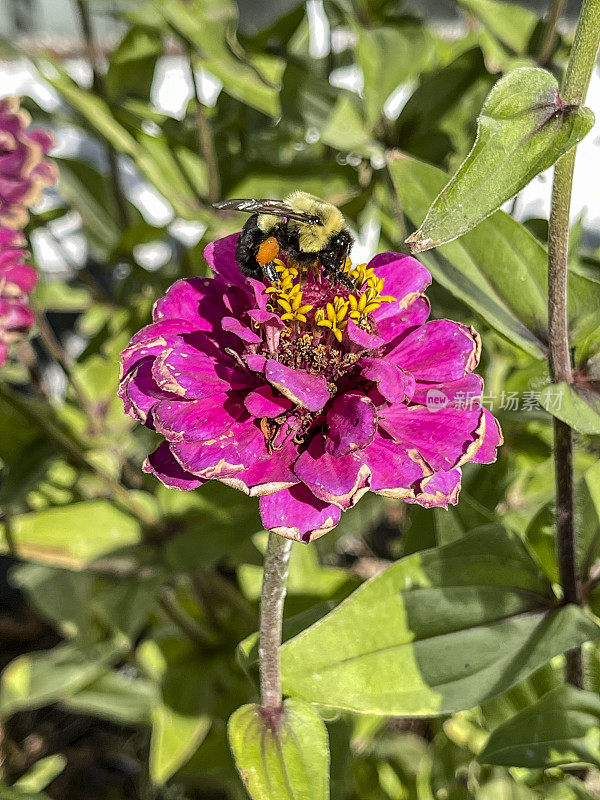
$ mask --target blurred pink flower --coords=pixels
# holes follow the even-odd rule
[[[25,262],[26,254],[24,250],[25,238],[20,232],[0,227],[0,367],[6,362],[9,343],[25,335],[33,323],[34,315],[27,303],[29,294],[33,289],[37,281],[37,271]]]
[[[33,130],[29,128],[31,121],[29,114],[21,108],[19,98],[15,97],[0,98],[0,225],[19,230],[28,222],[28,208],[38,202],[44,188],[54,184],[57,178],[57,170],[55,165],[44,157],[52,147],[54,142],[52,135],[44,129]]]
[[[210,244],[204,254],[216,277],[179,280],[154,307],[154,322],[135,335],[122,355],[120,394],[127,413],[165,438],[143,467],[170,487],[193,489],[214,478],[260,499],[263,526],[289,538],[308,542],[334,528],[343,512],[369,491],[429,507],[456,504],[461,480],[461,465],[468,461],[492,462],[502,438],[497,421],[480,403],[483,379],[472,373],[479,360],[480,342],[475,330],[448,320],[427,321],[430,306],[423,293],[431,281],[430,273],[415,259],[395,253],[378,254],[369,264],[347,269],[356,291],[330,284],[324,276],[300,276],[292,263],[279,265],[280,282],[271,286],[239,274],[234,255],[236,234]]]

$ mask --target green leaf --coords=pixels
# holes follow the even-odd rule
[[[156,7],[176,32],[193,46],[199,59],[197,64],[222,81],[224,91],[248,105],[272,117],[278,116],[280,112],[278,93],[276,84],[281,77],[283,63],[271,56],[263,55],[252,60],[241,52],[239,42],[231,47],[230,34],[231,27],[235,26],[237,14],[235,4],[221,0],[206,0],[202,3],[188,4],[180,0],[171,0]]]
[[[455,0],[461,7],[478,18],[489,31],[501,42],[516,54],[525,55],[528,49],[529,43],[538,23],[538,16],[532,11],[512,2],[501,2],[497,0]]]
[[[538,68],[523,67],[515,70],[497,83],[488,96],[479,115],[477,136],[470,154],[433,203],[421,227],[406,240],[411,252],[418,253],[454,240],[473,228],[529,183],[533,177],[551,166],[562,155],[578,143],[591,129],[595,117],[588,108],[563,107],[557,81],[550,73]]]
[[[163,487],[158,487],[157,494],[162,515],[174,519],[180,534],[169,541],[164,548],[166,563],[173,569],[189,569],[196,565],[206,565],[225,556],[231,556],[237,548],[245,546],[252,534],[262,529],[257,503],[240,492],[214,481],[193,492],[181,492]],[[208,536],[198,536],[198,521],[199,517],[210,532]]]
[[[71,644],[61,645],[47,651],[38,651],[22,655],[10,661],[3,671],[0,680],[0,715],[5,718],[20,710],[40,707],[67,697],[95,680],[124,652],[124,641],[110,640],[84,650]]]
[[[600,434],[600,395],[591,389],[578,388],[564,383],[546,385],[540,394],[540,404],[553,416],[565,422],[576,431],[588,434]]]
[[[546,356],[547,322],[547,255],[543,247],[528,230],[503,212],[497,212],[459,240],[448,244],[431,253],[422,254],[421,259],[433,274],[434,278],[453,294],[480,314],[485,321],[525,351],[541,359]],[[431,202],[445,182],[445,172],[400,154],[392,154],[389,158],[389,169],[404,212],[415,226],[422,220]]]
[[[238,771],[251,797],[255,800],[326,800],[329,796],[329,751],[326,728],[321,718],[309,704],[295,699],[289,699],[284,702],[281,714],[270,718],[256,705],[244,705],[231,716],[228,725],[229,741]]]
[[[118,153],[130,156],[144,175],[171,204],[176,213],[185,219],[197,219],[201,217],[201,208],[196,196],[185,177],[181,172],[164,138],[160,135],[155,136],[142,131],[138,132],[139,141],[116,119],[110,107],[103,99],[80,87],[72,80],[64,70],[57,68],[57,75],[46,78],[52,85],[86,121],[90,128],[104,138]]]
[[[327,599],[337,594],[347,584],[353,584],[346,571],[335,567],[328,567],[320,565],[316,548],[308,548],[299,543],[293,543],[292,548],[286,585],[288,598],[293,595],[299,595]],[[238,578],[242,592],[249,600],[259,600],[261,592],[263,572],[261,565],[247,564],[241,564],[238,570]],[[263,554],[266,548],[267,538],[264,534],[258,534],[253,539]]]
[[[412,154],[425,161],[442,165],[449,157],[458,166],[469,152],[475,133],[475,118],[493,84],[493,78],[486,70],[483,56],[479,46],[462,53],[450,63],[433,72],[425,74],[403,108],[393,127],[399,150]]]
[[[27,773],[20,778],[13,784],[13,788],[21,792],[34,794],[43,790],[63,771],[67,763],[66,757],[61,754],[55,754],[39,760],[29,769]]]
[[[17,503],[24,500],[26,496],[44,476],[48,471],[52,463],[56,461],[56,450],[52,443],[40,438],[33,441],[23,451],[10,465],[6,475],[3,474],[0,483],[0,505],[8,506],[13,503]]]
[[[398,20],[395,25],[389,25],[377,27],[363,27],[359,28],[356,56],[364,77],[364,98],[367,124],[371,129],[382,114],[385,101],[398,86],[405,83],[411,78],[432,67],[435,56],[433,37],[427,28],[415,20]]]
[[[370,134],[353,99],[343,94],[337,102],[326,124],[321,133],[321,142],[344,152],[354,152],[367,157],[375,155],[381,155],[382,148]]]
[[[105,101],[91,92],[80,87],[63,68],[53,63],[53,74],[43,74],[44,77],[91,126],[95,130],[119,152],[134,157],[138,148],[134,137],[115,119],[110,108]]]
[[[600,766],[600,698],[594,693],[583,691],[569,685],[564,685],[549,692],[538,701],[516,715],[493,731],[479,759],[482,763],[533,768],[545,768],[568,764],[586,763]]]
[[[600,635],[600,628],[582,609],[572,606],[557,607],[549,580],[542,574],[520,539],[500,528],[470,534],[456,542],[407,557],[363,585],[326,617],[282,646],[281,659],[284,692],[321,705],[367,713],[406,716],[440,715],[471,707],[510,688],[558,654]]]
[[[106,90],[112,100],[118,101],[128,97],[135,97],[143,100],[149,97],[157,59],[162,55],[163,50],[161,37],[157,32],[138,26],[134,26],[128,31],[112,54],[104,81]]]
[[[211,727],[216,697],[225,686],[231,692],[233,681],[231,673],[218,656],[212,657],[207,653],[198,652],[197,646],[191,647],[189,642],[179,642],[166,639],[162,650],[154,641],[146,640],[142,655],[142,660],[148,673],[161,682],[161,696],[152,711],[152,728],[149,764],[150,776],[154,784],[163,784],[187,762],[203,742]]]
[[[9,522],[0,525],[0,552],[10,552],[22,558],[65,567],[80,568],[89,562],[120,548],[139,543],[141,539],[141,525],[139,521],[120,510],[107,500],[92,500],[11,517]]]
[[[184,764],[189,760],[206,736],[211,726],[211,717],[205,714],[194,715],[185,713],[161,703],[152,710],[152,734],[150,747],[149,766],[150,777],[153,783],[162,785]]]
[[[585,481],[597,515],[600,520],[600,459],[591,467],[585,472]]]
[[[72,713],[92,716],[120,724],[131,725],[149,725],[151,718],[151,711],[157,700],[157,688],[151,681],[140,678],[132,678],[120,672],[109,671],[67,698],[61,701],[61,706]]]
[[[76,640],[81,644],[97,642],[106,637],[107,631],[124,635],[132,641],[147,623],[158,593],[164,581],[163,576],[155,571],[144,577],[118,575],[114,577],[29,564],[15,568],[10,575],[13,583],[25,592],[30,602],[42,617],[48,620],[67,638]]]
[[[541,360],[547,357],[547,251],[527,228],[502,211],[498,211],[459,239],[420,256],[421,261],[428,267],[436,281],[480,315],[490,325],[522,349]],[[447,175],[441,170],[396,152],[388,155],[388,165],[403,211],[415,227],[423,219],[429,206],[445,183]],[[600,298],[598,283],[569,271],[569,329],[575,339],[581,321],[596,316]]]
[[[280,98],[282,109],[282,120],[287,124],[294,123],[305,128],[311,127],[319,131],[323,128],[340,93],[339,89],[332,86],[326,78],[319,74],[315,64],[305,64],[294,61],[289,61],[283,74]],[[290,170],[286,171],[281,177],[285,177]],[[321,165],[327,167],[326,163],[321,162]]]
[[[69,158],[57,158],[60,174],[59,187],[61,194],[80,215],[87,240],[93,244],[95,251],[104,252],[118,241],[118,229],[114,199],[107,178],[92,166],[83,161]]]
[[[555,539],[556,523],[553,503],[548,503],[538,511],[528,524],[525,533],[525,539],[528,545],[537,557],[538,561],[550,579],[556,583],[560,582],[559,572],[556,554],[556,544]]]

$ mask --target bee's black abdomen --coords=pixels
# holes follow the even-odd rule
[[[243,275],[260,279],[262,276],[262,270],[256,259],[257,254],[261,243],[264,239],[264,234],[257,225],[258,215],[254,214],[247,221],[244,226],[236,243],[236,261],[240,270]]]

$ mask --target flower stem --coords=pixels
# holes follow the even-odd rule
[[[192,53],[189,49],[188,60],[194,92],[194,99],[198,146],[207,168],[208,190],[207,196],[210,203],[216,202],[220,199],[221,187],[218,162],[212,129],[210,123],[207,119],[201,99],[200,92],[194,66]]]
[[[550,64],[553,50],[557,38],[556,27],[558,22],[563,12],[566,0],[551,0],[550,8],[544,23],[544,30],[538,56],[538,65],[545,66]]]
[[[286,582],[292,541],[270,532],[265,557],[260,612],[260,631],[259,654],[261,695],[262,709],[268,712],[274,712],[280,709],[282,702],[279,649],[281,644],[283,609],[286,590]]]
[[[558,161],[555,168],[549,229],[548,311],[549,315],[549,367],[553,382],[572,382],[572,373],[568,332],[567,309],[568,248],[569,244],[569,218],[576,149],[574,147]],[[554,418],[554,450],[557,520],[557,548],[561,580],[565,602],[580,603],[580,597],[577,579],[577,541],[574,527],[573,474],[573,432],[567,424]],[[600,0],[584,0],[562,88],[563,104],[579,105],[584,101],[600,43]],[[567,653],[566,678],[572,685],[583,686],[583,674],[581,649]]]
[[[76,0],[83,34],[92,71],[92,87],[95,94],[103,100],[107,100],[103,77],[98,67],[97,48],[91,18],[89,11],[87,0]],[[111,178],[111,183],[115,205],[121,227],[126,228],[129,223],[129,216],[126,199],[123,191],[117,153],[113,146],[107,142],[105,147]]]

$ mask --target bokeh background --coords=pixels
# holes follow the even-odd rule
[[[238,229],[244,218],[214,214],[210,202],[227,197],[280,197],[299,187],[340,205],[355,235],[354,262],[364,261],[381,249],[397,249],[420,220],[411,218],[402,188],[393,184],[385,159],[391,150],[450,172],[460,164],[474,140],[476,115],[495,80],[518,65],[539,63],[546,7],[544,2],[348,0],[261,2],[225,0],[5,0],[0,7],[0,95],[19,94],[36,123],[54,131],[60,182],[33,211],[26,231],[40,279],[32,301],[39,319],[29,342],[18,343],[0,377],[0,798],[27,800],[234,800],[245,797],[226,743],[225,723],[232,710],[256,697],[254,664],[248,647],[235,648],[256,629],[264,545],[255,501],[215,483],[189,495],[166,489],[139,469],[154,444],[151,433],[131,424],[116,397],[119,352],[150,317],[152,304],[177,277],[207,273],[201,254],[207,242]],[[294,544],[286,616],[305,626],[394,559],[462,536],[468,531],[501,523],[523,536],[553,580],[557,574],[553,545],[551,422],[535,399],[547,378],[545,364],[492,329],[441,260],[431,260],[433,315],[475,325],[483,337],[487,403],[502,422],[507,441],[495,466],[466,465],[460,504],[454,510],[427,510],[366,496],[334,532],[309,547]],[[474,760],[489,730],[558,681],[553,664],[483,708],[432,721],[340,716],[330,719],[333,800],[575,799],[598,796],[593,770],[585,783],[557,782],[551,773],[483,767]],[[599,122],[580,147],[573,202],[572,267],[582,280],[600,280]],[[598,437],[581,437],[576,455],[578,524],[583,532],[581,559],[594,563],[600,532]],[[505,208],[545,244],[551,175],[541,175]],[[547,68],[561,71],[578,11],[578,2],[569,2]],[[588,102],[600,118],[600,75],[594,71]],[[600,688],[597,653],[588,652],[590,679]]]

